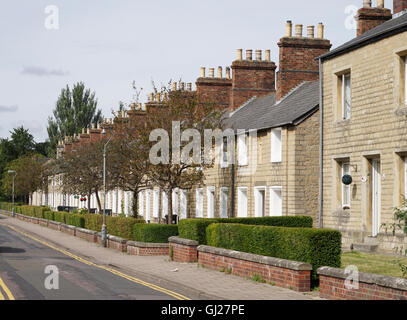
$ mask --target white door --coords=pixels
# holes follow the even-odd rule
[[[373,160],[372,165],[372,236],[375,237],[378,235],[380,227],[380,223],[381,191],[381,177],[380,160]]]
[[[271,187],[270,190],[270,216],[282,216],[282,187]]]
[[[238,188],[238,217],[247,217],[248,197],[248,189],[246,188]]]
[[[187,191],[185,190],[181,190],[180,199],[180,219],[186,219],[187,217]]]
[[[207,218],[214,218],[215,214],[215,191],[214,187],[208,187],[207,190]]]
[[[258,217],[264,217],[265,215],[265,188],[261,187],[263,188],[256,188],[255,191],[255,216]]]
[[[228,218],[228,188],[221,188],[220,199],[220,217],[223,218]]]

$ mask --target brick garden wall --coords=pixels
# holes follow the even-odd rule
[[[182,239],[178,237],[169,237],[169,247],[170,245],[169,253],[172,260],[178,262],[185,262],[189,263],[198,261],[198,250],[197,252],[198,243],[197,241]]]

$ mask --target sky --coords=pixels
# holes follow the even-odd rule
[[[362,0],[339,0],[335,1],[317,0],[306,1],[302,0],[281,1],[271,0],[48,0],[0,0],[0,137],[10,137],[9,131],[21,125],[30,130],[38,143],[47,139],[47,120],[52,113],[62,88],[81,82],[97,94],[98,106],[106,117],[111,117],[111,111],[118,109],[119,101],[130,103],[134,98],[133,80],[138,88],[143,88],[140,99],[145,102],[154,82],[159,86],[171,80],[195,83],[200,73],[200,67],[230,66],[236,55],[236,49],[271,49],[272,59],[278,64],[278,40],[285,35],[285,22],[292,19],[293,24],[304,24],[304,35],[307,25],[316,25],[320,22],[325,23],[325,38],[331,40],[334,48],[355,37],[353,17],[356,9],[362,6]],[[386,0],[385,6],[392,9],[392,1]]]

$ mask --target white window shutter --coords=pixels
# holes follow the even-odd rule
[[[220,217],[223,218],[228,218],[228,190],[227,188],[223,188],[221,189],[220,198]]]
[[[180,219],[186,219],[187,217],[187,191],[185,190],[181,190],[180,199]]]
[[[246,134],[242,134],[238,136],[238,157],[239,165],[243,166],[247,165],[247,138]]]
[[[153,195],[153,217],[157,218],[158,217],[159,203],[159,190],[154,190]]]
[[[282,132],[281,128],[276,128],[278,129],[273,129],[271,132],[271,162],[276,163],[281,162],[282,160]]]
[[[282,188],[280,187],[274,187],[270,188],[270,216],[282,216]]]

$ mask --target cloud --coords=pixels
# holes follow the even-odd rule
[[[13,113],[18,111],[18,106],[16,105],[8,106],[0,105],[0,113],[5,112],[3,113],[10,112],[8,113]]]
[[[69,75],[69,72],[68,71],[58,70],[49,70],[45,68],[41,67],[31,66],[25,66],[22,71],[21,73],[23,74],[37,76],[41,76],[39,77],[46,76],[64,76]]]

